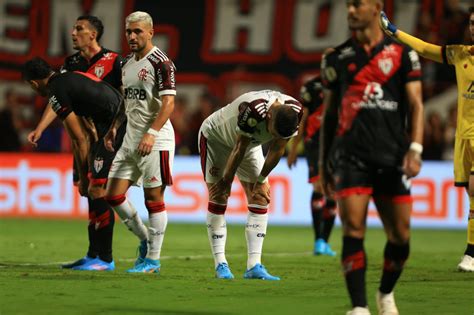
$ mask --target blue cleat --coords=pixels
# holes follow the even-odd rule
[[[148,244],[147,240],[142,240],[144,241],[140,241],[140,243],[137,249],[138,252],[138,256],[134,264],[134,266],[136,266],[144,262],[145,259],[148,251]]]
[[[217,267],[216,268],[216,278],[221,279],[234,279],[234,276],[231,271],[227,263],[219,263]]]
[[[61,265],[61,268],[66,269],[71,269],[74,267],[82,265],[94,259],[95,258],[90,257],[86,255],[86,256],[75,261],[71,263],[67,264],[65,264]]]
[[[280,278],[276,276],[270,275],[266,269],[262,264],[257,264],[252,268],[250,269],[245,272],[244,277],[246,279],[252,279],[271,280],[280,280]]]
[[[333,251],[330,246],[325,240],[320,238],[321,239],[317,239],[314,246],[314,254],[317,255],[321,255],[332,256],[332,257],[336,256],[336,252]]]
[[[159,273],[161,265],[159,260],[155,260],[148,258],[144,258],[142,263],[141,263],[137,265],[133,268],[127,270],[128,273]]]
[[[99,258],[95,258],[90,260],[84,264],[77,266],[73,267],[72,270],[91,271],[112,271],[115,269],[115,265],[114,261],[113,261],[109,263],[104,261]]]

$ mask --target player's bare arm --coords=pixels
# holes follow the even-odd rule
[[[89,137],[89,140],[93,143],[98,141],[98,136],[96,128],[94,123],[91,118],[81,117],[82,123],[82,124]]]
[[[238,135],[236,143],[228,158],[225,168],[223,172],[223,177],[217,182],[209,188],[209,193],[210,197],[215,196],[220,196],[224,195],[227,197],[230,195],[231,185],[238,167],[243,159],[245,155],[247,148],[251,141],[251,138],[242,135]]]
[[[66,130],[71,139],[72,143],[74,157],[78,163],[79,175],[80,182],[79,187],[79,191],[82,196],[87,196],[88,180],[87,175],[88,165],[88,161],[89,143],[86,132],[84,131],[79,117],[72,112],[62,121]]]
[[[386,34],[413,48],[417,53],[426,58],[434,61],[439,63],[443,63],[442,51],[442,47],[434,44],[428,43],[411,35],[400,30],[393,24],[389,20],[383,10],[380,14],[379,22],[382,29]]]
[[[119,107],[116,113],[110,128],[104,137],[104,144],[106,149],[111,152],[115,151],[114,145],[115,147],[115,142],[116,134],[118,129],[126,119],[125,109],[125,105],[123,101]],[[123,89],[121,89],[122,91],[122,95],[123,93]]]
[[[285,139],[278,138],[273,140],[270,146],[266,157],[265,162],[260,173],[259,179],[265,179],[276,166],[284,154],[286,145],[289,140]],[[269,186],[267,182],[261,182],[258,180],[254,185],[252,193],[254,201],[262,197],[266,200],[266,204],[270,202],[270,191]]]
[[[149,155],[151,151],[155,142],[155,135],[163,126],[170,117],[174,109],[174,95],[163,95],[162,98],[162,105],[158,114],[151,126],[149,130],[144,135],[141,141],[138,146],[137,151],[141,156]]]
[[[406,84],[406,91],[411,113],[411,139],[412,143],[404,158],[403,165],[403,170],[408,177],[414,177],[420,172],[421,168],[422,138],[423,140],[423,126],[424,122],[423,117],[422,88],[420,81],[414,81]]]
[[[292,166],[296,165],[297,157],[297,149],[299,144],[303,138],[307,120],[309,113],[308,109],[307,108],[303,108],[303,113],[298,129],[298,134],[292,139],[291,144],[290,150],[288,154],[287,161],[287,165],[291,170]]]
[[[27,138],[29,143],[36,147],[37,146],[37,142],[41,137],[44,130],[54,121],[57,116],[57,115],[52,108],[52,104],[48,103],[36,128],[28,134]]]
[[[320,134],[320,150],[319,171],[321,184],[323,191],[326,196],[331,196],[333,189],[333,179],[328,168],[328,157],[329,151],[333,142],[337,125],[337,105],[332,91],[326,90],[325,89],[323,103],[324,108]]]

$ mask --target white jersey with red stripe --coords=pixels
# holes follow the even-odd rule
[[[165,95],[176,95],[175,78],[175,73],[176,69],[172,61],[158,48],[154,46],[147,55],[137,61],[133,54],[122,67],[122,79],[124,91],[125,109],[127,117],[127,129],[122,146],[132,150],[136,149],[142,138],[154,121],[162,105],[160,98]],[[174,130],[170,120],[167,120],[156,136],[153,150],[174,150],[175,144]]]
[[[207,118],[202,124],[201,131],[208,140],[215,140],[224,145],[231,148],[235,145],[238,133],[253,139],[249,147],[254,147],[270,141],[273,137],[267,128],[267,122],[266,118],[269,108],[277,101],[285,106],[290,106],[298,113],[302,114],[302,106],[297,100],[292,97],[273,90],[262,90],[260,91],[254,91],[243,94],[226,106],[217,111]],[[291,136],[296,136],[296,132]]]

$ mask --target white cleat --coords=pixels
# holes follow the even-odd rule
[[[376,301],[378,312],[379,315],[399,315],[399,312],[395,303],[394,295],[393,290],[391,293],[385,294],[384,294],[377,290],[376,297]]]
[[[461,262],[459,263],[457,267],[459,271],[468,272],[474,272],[474,258],[468,255],[464,255],[462,258]]]
[[[346,313],[346,315],[370,315],[370,311],[369,311],[368,307],[354,307],[354,308]]]

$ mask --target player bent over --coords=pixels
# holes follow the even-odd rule
[[[77,167],[79,178],[78,188],[81,195],[90,197],[91,202],[100,205],[104,203],[104,191],[103,186],[106,182],[109,169],[115,154],[105,149],[102,138],[110,127],[113,117],[121,106],[123,99],[120,93],[109,85],[91,74],[82,72],[75,72],[55,73],[45,61],[39,58],[35,58],[26,63],[23,70],[23,77],[38,94],[49,97],[49,102],[56,115],[62,120],[66,130],[72,141],[73,152]],[[98,249],[98,257],[90,257],[85,263],[71,267],[75,270],[114,270],[115,266],[112,256],[112,244],[113,214],[108,211],[108,204],[96,208],[92,217],[97,235],[96,240],[101,245]],[[90,118],[100,140],[90,143],[82,118]],[[117,132],[117,141],[120,142],[126,129],[120,128]]]
[[[330,234],[334,225],[336,213],[336,202],[332,197],[325,198],[319,180],[319,172],[318,165],[320,128],[323,110],[322,103],[323,86],[319,75],[306,82],[302,87],[300,92],[304,112],[302,118],[299,128],[298,135],[293,139],[290,150],[288,154],[287,163],[289,168],[296,164],[297,158],[297,150],[299,142],[304,138],[305,152],[309,170],[309,181],[313,187],[313,191],[310,202],[315,240],[313,253],[319,255],[335,256],[336,254],[331,248],[328,242]]]
[[[454,168],[455,186],[461,187],[465,187],[469,197],[470,211],[469,210],[467,233],[467,245],[463,256],[457,267],[459,271],[474,272],[474,160],[474,95],[472,92],[472,84],[474,81],[474,72],[472,66],[474,59],[474,46],[470,45],[454,45],[440,46],[427,43],[400,30],[388,20],[384,12],[380,13],[380,23],[385,33],[410,46],[422,56],[436,62],[449,64],[455,66],[457,80],[458,94],[458,116],[455,140],[454,157]],[[472,43],[474,41],[474,7],[470,7],[469,31]]]
[[[171,172],[175,149],[174,130],[169,118],[174,108],[174,98],[176,94],[175,81],[175,66],[165,53],[152,44],[153,30],[153,21],[148,13],[137,11],[126,17],[126,35],[132,54],[122,67],[124,95],[127,126],[123,143],[114,160],[110,172],[106,195],[106,199],[127,226],[140,239],[139,256],[134,267],[127,271],[133,273],[158,273],[160,269],[160,254],[168,219],[164,199],[165,188],[173,183]],[[149,226],[148,231],[134,208],[125,195],[131,185],[136,183],[143,179],[145,203],[149,216]],[[116,131],[125,119],[123,110],[115,119],[111,128],[105,137],[106,147],[112,150]]]
[[[209,193],[207,220],[208,236],[215,262],[216,278],[234,279],[225,256],[225,247],[227,235],[226,222],[224,217],[233,180],[236,173],[246,194],[249,211],[245,231],[248,252],[247,269],[243,278],[250,279],[280,280],[280,278],[269,274],[261,262],[263,242],[266,235],[268,216],[267,212],[270,201],[270,189],[267,178],[284,153],[287,140],[296,135],[303,110],[301,104],[293,98],[275,91],[265,90],[245,93],[207,118],[201,126],[199,134],[199,148],[202,169]],[[266,158],[264,158],[261,144],[271,141]]]

